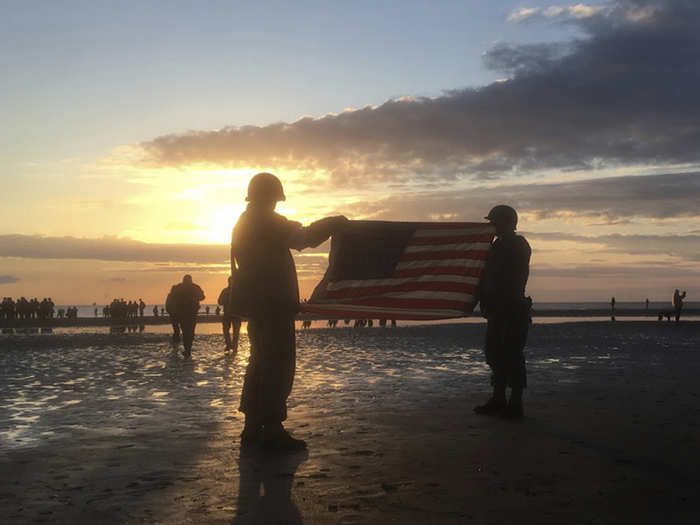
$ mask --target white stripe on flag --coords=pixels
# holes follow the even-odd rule
[[[397,264],[396,269],[397,271],[409,269],[440,267],[453,267],[457,269],[470,268],[482,268],[485,262],[484,260],[464,259],[436,259],[434,260],[425,260],[401,262]]]
[[[479,243],[468,243],[450,244],[428,245],[410,245],[405,248],[404,253],[413,253],[437,251],[486,251],[490,248],[490,243],[485,243],[481,242]]]
[[[430,291],[421,291],[420,290],[407,292],[387,292],[365,296],[330,299],[327,301],[342,303],[345,301],[351,302],[369,297],[377,298],[379,300],[388,298],[395,299],[420,299],[439,300],[468,301],[474,295],[464,292]],[[313,303],[316,304],[323,304],[321,303]]]
[[[373,279],[361,280],[346,280],[328,283],[327,291],[333,291],[342,290],[350,288],[366,287],[389,286],[399,285],[409,283],[417,283],[440,282],[451,283],[478,284],[479,279],[471,276],[447,275],[424,275],[416,277],[402,278]]]

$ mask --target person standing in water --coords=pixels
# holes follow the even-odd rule
[[[526,386],[526,372],[524,352],[529,326],[531,299],[525,296],[525,289],[528,278],[531,249],[525,238],[515,233],[518,218],[515,210],[509,206],[500,205],[494,207],[485,218],[495,227],[497,237],[493,242],[482,272],[478,294],[482,314],[487,320],[485,355],[492,372],[493,394],[485,404],[475,407],[474,411],[479,414],[498,415],[512,419],[522,418],[523,414],[523,391]],[[506,399],[506,388],[511,387],[510,400]]]
[[[187,274],[183,278],[182,282],[173,286],[169,295],[172,311],[172,318],[174,318],[174,330],[176,323],[182,336],[185,357],[190,357],[193,342],[197,316],[200,306],[199,302],[205,298],[203,291],[197,284],[193,283],[191,275]]]
[[[614,295],[611,299],[610,306],[611,304],[611,321],[615,321],[615,307],[616,301]]]
[[[348,219],[341,216],[322,219],[306,227],[275,212],[276,204],[286,199],[281,182],[274,174],[258,172],[249,182],[247,200],[249,204],[233,229],[231,247],[231,274],[233,278],[230,314],[248,318],[247,327],[251,350],[245,377],[239,410],[245,414],[245,422],[241,437],[241,447],[259,444],[267,451],[292,451],[306,448],[306,442],[291,436],[281,424],[287,419],[287,400],[293,385],[296,355],[294,318],[299,308],[299,293],[295,266],[290,250],[317,246],[344,227]]]
[[[234,316],[230,313],[230,292],[233,282],[232,276],[228,277],[228,286],[223,289],[220,294],[217,303],[223,307],[222,327],[226,348],[224,349],[237,352],[241,325],[241,318]],[[217,306],[217,315],[219,310]]]
[[[672,303],[674,309],[674,313],[676,322],[680,322],[680,318],[683,307],[683,301],[686,296],[686,292],[684,291],[680,293],[679,289],[675,289],[673,296]]]

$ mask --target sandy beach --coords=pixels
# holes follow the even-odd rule
[[[249,347],[245,335],[237,355],[224,355],[219,335],[199,335],[190,362],[177,355],[164,333],[12,335],[0,338],[0,513],[3,523],[303,523],[308,524],[403,523],[697,523],[700,517],[697,495],[700,485],[700,413],[697,377],[700,370],[700,322],[689,321],[678,324],[646,322],[534,324],[527,350],[529,373],[525,420],[512,422],[475,415],[471,409],[488,395],[488,373],[480,351],[484,324],[416,326],[393,329],[316,329],[298,332],[298,367],[287,426],[310,445],[307,453],[273,457],[239,450],[237,440],[243,422],[236,408]]]

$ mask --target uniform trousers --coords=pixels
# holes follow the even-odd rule
[[[492,381],[494,385],[500,385],[523,389],[527,386],[524,350],[529,329],[529,316],[527,310],[518,308],[514,311],[508,312],[501,312],[489,316],[486,333],[486,359],[492,371]]]
[[[247,422],[257,425],[272,424],[284,421],[287,416],[287,398],[291,392],[295,373],[296,352],[294,319],[290,316],[263,316],[250,318],[247,327],[250,344],[250,356],[245,375],[239,410],[246,414]]]
[[[183,346],[187,352],[191,351],[195,330],[197,317],[196,314],[193,315],[190,314],[186,315],[177,315],[177,323],[182,334],[182,338]]]

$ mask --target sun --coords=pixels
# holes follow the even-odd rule
[[[226,244],[230,243],[232,230],[242,212],[245,210],[245,203],[226,205],[218,207],[206,215],[201,229],[196,232],[194,240],[199,243],[206,244]]]

